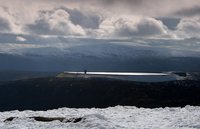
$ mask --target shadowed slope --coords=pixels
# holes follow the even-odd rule
[[[122,105],[128,105],[133,106],[154,108],[155,107],[161,107],[170,106],[168,107],[191,105],[200,105],[200,85],[199,87],[200,81],[196,80],[175,81],[167,82],[151,83],[147,83],[127,81],[118,80],[106,78],[41,78],[37,79],[32,79],[26,80],[16,81],[5,83],[0,85],[0,111],[11,110],[23,110],[27,109],[34,110],[44,110],[57,108],[62,107],[85,108],[97,107],[102,108],[111,106]]]

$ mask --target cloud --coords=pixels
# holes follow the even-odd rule
[[[50,56],[63,57],[67,56],[74,57],[100,57],[98,58],[109,57],[117,58],[120,57],[125,58],[132,59],[136,57],[140,58],[141,57],[200,57],[200,46],[199,44],[200,40],[196,39],[196,40],[192,39],[176,40],[154,39],[136,39],[138,38],[132,39],[103,39],[81,38],[71,38],[67,37],[67,38],[57,36],[51,37],[40,37],[36,36],[30,37],[25,35],[21,35],[18,37],[24,37],[26,40],[26,42],[14,42],[15,39],[8,39],[7,43],[0,43],[0,53],[11,54],[15,54],[36,56],[45,56],[43,55]]]
[[[200,49],[199,40],[193,41],[191,37],[200,38],[200,24],[199,11],[200,4],[199,0],[115,0],[50,0],[2,0],[0,4],[0,52],[20,53],[37,55],[46,54],[44,55],[57,54],[63,55],[68,54],[93,56],[101,57],[105,55],[118,56],[122,55],[133,56],[145,54],[148,50],[153,52],[152,54],[162,55],[185,56],[196,56],[200,57]],[[177,39],[172,39],[177,36]],[[151,56],[151,53],[146,54]],[[136,40],[142,40],[140,42]]]
[[[200,4],[199,0],[189,0],[191,1],[185,0],[88,0],[91,2],[84,2],[86,1],[82,2],[86,4],[90,3],[94,6],[98,8],[102,8],[107,10],[112,11],[118,14],[127,13],[137,15],[149,16],[156,17],[170,16],[174,14],[174,13],[182,10],[185,9],[191,8],[195,6],[200,6]]]
[[[69,13],[62,9],[56,9],[58,10],[48,11],[44,11],[40,12],[40,16],[39,19],[36,19],[35,23],[27,25],[25,29],[29,32],[31,33],[45,35],[75,35],[80,36],[85,35],[85,31],[84,30],[80,25],[76,25],[71,22]]]
[[[17,41],[23,42],[27,40],[25,38],[21,36],[17,36],[16,38],[16,42]]]
[[[96,37],[101,38],[129,37],[129,38],[138,37],[146,38],[153,37],[163,37],[170,36],[168,29],[160,20],[150,17],[145,16],[127,15],[116,15],[104,14],[101,12],[82,10],[75,8],[73,9],[62,7],[58,8],[54,8],[50,10],[38,11],[38,15],[32,23],[22,24],[23,28],[23,33],[31,35],[43,35],[78,36],[84,36],[96,38]]]
[[[168,0],[164,1],[158,0],[97,0],[76,0],[78,1],[70,0],[36,0],[32,1],[28,0],[18,0],[14,1],[8,0],[2,0],[0,4],[0,25],[1,33],[23,34],[34,35],[46,35],[69,36],[83,36],[96,38],[109,37],[129,37],[133,38],[137,37],[148,38],[161,38],[166,37],[171,38],[175,35],[185,38],[190,37],[183,33],[188,30],[186,26],[181,24],[189,24],[187,23],[183,23],[188,16],[198,16],[200,4],[198,0]],[[195,32],[198,32],[199,27],[195,27]],[[198,36],[198,34],[193,34],[191,31],[191,35]]]
[[[176,29],[177,35],[180,35],[180,37],[185,38],[191,38],[195,37],[200,38],[200,17],[194,17],[192,18],[185,18],[181,20],[177,27],[177,31]]]
[[[78,25],[79,25],[84,28],[95,29],[97,29],[102,21],[103,20],[103,16],[100,16],[102,15],[98,12],[97,12],[89,11],[91,12],[85,11],[85,12],[75,8],[76,9],[62,8],[70,15],[70,19],[73,24]]]
[[[0,17],[0,31],[3,32],[7,32],[11,30],[10,26],[9,21],[5,19]]]
[[[188,17],[199,16],[200,12],[200,5],[197,5],[199,6],[195,6],[190,8],[185,8],[180,10],[176,12],[175,13],[176,16],[184,17]]]
[[[161,18],[157,18],[157,20],[159,20],[163,22],[163,24],[167,26],[168,28],[168,29],[172,30],[176,30],[176,28],[179,23],[181,19],[182,18],[175,18],[167,17],[163,17]]]
[[[117,16],[119,17],[114,17],[105,19],[100,25],[100,27],[98,31],[99,32],[101,36],[126,37],[142,37],[161,36],[166,35],[168,34],[167,30],[168,30],[166,26],[160,21],[153,18],[145,17],[141,17],[125,16],[121,16],[123,17]]]
[[[21,30],[21,25],[17,20],[17,19],[9,10],[9,8],[5,7],[1,7],[0,5],[0,13],[1,11],[0,18],[0,32],[3,33],[13,33],[17,34],[15,33],[19,33],[23,32]]]
[[[101,13],[92,11],[85,11],[78,9],[75,8],[73,9],[62,7],[58,7],[60,8],[57,8],[45,11],[40,11],[38,16],[33,23],[25,25],[25,31],[26,31],[31,34],[31,33],[39,35],[58,35],[71,36],[69,35],[76,36],[93,36],[89,34],[95,33],[92,31],[94,31],[99,28],[99,26],[104,19],[104,17]]]

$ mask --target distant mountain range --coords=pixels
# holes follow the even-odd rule
[[[52,56],[47,56],[25,55],[18,55],[0,54],[0,71],[36,71],[42,72],[40,71],[61,72],[66,70],[69,71],[82,71],[86,69],[90,71],[117,71],[140,72],[151,72],[174,71],[185,71],[194,72],[198,71],[199,73],[200,63],[200,58],[194,57],[144,57],[132,58],[110,57],[106,57],[102,58],[93,56],[78,55],[80,56],[74,55]]]

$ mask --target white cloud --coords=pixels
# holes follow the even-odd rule
[[[117,16],[105,19],[100,25],[99,29],[97,34],[100,34],[100,36],[117,37],[144,37],[159,36],[163,36],[168,34],[168,30],[166,26],[160,21],[153,18],[145,17],[132,16],[128,15],[130,16]]]
[[[12,12],[11,13],[7,7],[1,7],[0,5],[0,13],[1,11],[0,18],[0,30],[1,28],[0,32],[5,33],[16,33],[14,34],[18,33],[22,33],[21,29],[21,25],[17,20],[17,19]]]
[[[172,1],[148,0],[149,1],[143,0],[87,0],[83,1],[79,0],[75,2],[72,0],[37,0],[33,1],[29,0],[18,0],[14,1],[8,0],[2,0],[0,4],[0,32],[4,33],[38,35],[47,35],[70,36],[83,36],[97,38],[109,37],[114,38],[128,37],[157,38],[166,38],[180,37],[184,38],[193,37],[199,37],[199,33],[200,29],[198,20],[193,18],[189,19],[185,17],[198,15],[200,5],[198,0],[176,0]],[[182,19],[178,26],[174,26],[175,30],[170,30],[159,20],[155,20],[161,17],[176,17],[178,14]]]
[[[36,23],[27,25],[26,29],[31,35],[31,33],[45,35],[74,35],[81,36],[85,35],[85,31],[84,30],[80,25],[76,25],[71,22],[69,13],[62,9],[56,9],[58,10],[48,11],[40,12],[40,16],[38,20],[37,18],[35,22]]]
[[[19,36],[18,36],[16,37],[16,41],[18,41],[23,42],[27,40],[23,37]]]
[[[183,18],[178,25],[177,28],[176,32],[177,34],[178,35],[183,38],[191,38],[195,37],[200,38],[200,17],[194,17],[190,18]]]

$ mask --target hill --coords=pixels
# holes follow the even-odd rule
[[[200,80],[188,80],[151,83],[145,82],[138,82],[119,80],[107,78],[77,78],[73,77],[65,78],[60,78],[52,77],[50,78],[42,78],[22,80],[8,82],[0,84],[0,111],[11,110],[42,110],[53,109],[62,107],[79,108],[89,108],[93,107],[102,108],[119,105],[126,106],[132,106],[152,108],[161,107],[182,107],[188,105],[193,105],[195,106],[200,105]]]

